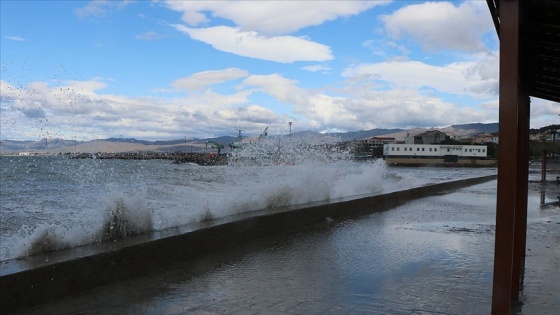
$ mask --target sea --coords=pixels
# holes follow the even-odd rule
[[[390,167],[382,160],[357,161],[340,153],[336,159],[324,158],[324,153],[317,153],[318,159],[309,157],[288,163],[251,163],[231,163],[219,166],[201,166],[194,164],[174,164],[166,160],[71,159],[60,156],[0,156],[0,261],[15,259],[48,251],[110,241],[136,234],[146,233],[241,213],[363,195],[373,195],[436,183],[495,174],[497,168]]]

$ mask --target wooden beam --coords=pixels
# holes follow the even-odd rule
[[[530,10],[526,1],[521,1],[518,8],[520,16],[518,21],[519,25],[518,60],[518,74],[519,72],[517,97],[518,101],[517,108],[517,122],[518,126],[517,135],[517,164],[516,169],[517,173],[514,224],[514,235],[511,289],[510,294],[511,300],[519,301],[519,294],[522,286],[525,263],[526,247],[527,215],[528,187],[529,163],[529,140],[530,116],[529,80],[533,79],[528,75],[533,71],[532,66],[525,62],[532,51],[527,51],[529,46],[525,40],[528,36],[529,28],[527,24],[527,19],[524,19]]]
[[[501,0],[500,5],[500,71],[499,94],[499,128],[500,140],[499,147],[496,222],[492,306],[492,315],[509,314],[511,297],[514,236],[515,210],[518,187],[516,183],[518,179],[518,143],[519,127],[517,122],[518,114],[520,88],[519,83],[519,72],[520,58],[519,54],[520,40],[520,0]]]
[[[499,10],[499,2],[500,1],[496,2],[493,0],[486,0],[487,2],[488,7],[491,14],[498,38],[499,38],[500,34],[499,35],[500,31]]]
[[[546,182],[546,178],[547,160],[547,151],[546,149],[542,149],[541,152],[541,182]]]
[[[515,210],[513,259],[512,266],[511,295],[510,293],[511,300],[519,301],[519,293],[522,286],[523,276],[523,272],[525,264],[526,244],[527,214],[529,159],[529,137],[530,115],[530,101],[523,78],[523,69],[521,70],[520,90],[518,112],[518,130],[517,145],[518,149],[517,172]]]

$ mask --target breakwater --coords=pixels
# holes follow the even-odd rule
[[[292,231],[316,224],[325,224],[328,218],[336,220],[357,217],[376,212],[388,210],[414,199],[445,192],[495,179],[496,175],[492,175],[425,186],[374,196],[360,196],[261,211],[250,212],[199,223],[131,237],[119,241],[83,246],[15,260],[0,262],[0,303],[5,313],[26,306],[34,305],[108,283],[152,272],[160,271],[170,264],[215,251],[249,240],[277,233]]]
[[[227,157],[225,154],[191,153],[176,152],[172,153],[165,152],[161,153],[157,152],[135,152],[113,153],[97,152],[99,153],[73,153],[65,154],[64,156],[71,159],[110,159],[133,160],[152,160],[156,159],[165,160],[170,160],[177,164],[184,163],[193,163],[206,166],[215,165],[223,165],[227,164]]]

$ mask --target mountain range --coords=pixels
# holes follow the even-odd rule
[[[61,153],[83,152],[87,153],[104,152],[157,151],[172,152],[190,150],[194,152],[204,150],[210,140],[227,148],[230,143],[238,139],[229,135],[220,137],[201,139],[194,138],[164,141],[160,140],[156,141],[141,140],[130,138],[113,138],[84,141],[57,139],[43,139],[39,141],[19,141],[3,140],[0,144],[0,154],[11,154],[22,152]],[[377,129],[354,131],[342,133],[322,133],[311,131],[306,131],[293,133],[292,137],[304,137],[318,139],[322,142],[348,141],[376,136],[393,137],[399,140],[403,140],[408,136],[412,136],[430,130],[436,129],[456,137],[463,137],[483,133],[493,133],[498,132],[498,123],[471,123],[473,124],[454,125],[443,128],[388,129]],[[257,137],[247,137],[248,141],[255,141]],[[212,148],[213,144],[207,147]]]

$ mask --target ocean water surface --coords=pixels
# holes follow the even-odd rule
[[[1,156],[0,161],[0,260],[7,260],[59,249],[113,240],[128,236],[222,217],[238,213],[367,194],[372,195],[446,181],[495,174],[496,168],[447,168],[425,167],[421,168],[387,167],[383,160],[360,162],[347,158],[338,158],[334,160],[307,158],[294,163],[274,165],[234,163],[222,166],[202,166],[191,164],[173,164],[166,160],[126,160],[72,159],[57,157]]]

